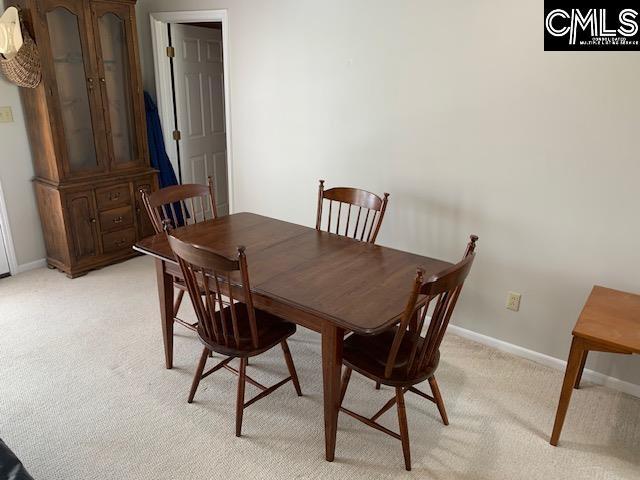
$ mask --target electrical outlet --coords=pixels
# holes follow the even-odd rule
[[[520,304],[521,298],[521,294],[516,292],[508,292],[508,295],[506,303],[506,308],[513,311],[519,311]]]
[[[13,118],[12,111],[10,106],[4,106],[0,107],[0,123],[8,123],[13,122]]]

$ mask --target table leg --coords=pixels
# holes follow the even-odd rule
[[[157,281],[161,318],[161,322],[165,356],[165,365],[167,369],[171,369],[173,365],[173,341],[174,307],[174,295],[173,276],[167,273],[166,268],[166,262],[156,258],[156,267]]]
[[[574,386],[575,389],[579,389],[580,384],[583,372],[586,362],[588,354],[588,350],[584,349],[583,352],[580,365],[577,376]]]
[[[583,341],[577,337],[573,337],[570,351],[567,363],[565,375],[558,406],[552,434],[550,444],[554,446],[557,446],[574,386],[576,382],[584,354],[587,352]]]
[[[325,444],[325,453],[327,461],[333,461],[335,452],[338,416],[341,388],[341,378],[342,354],[344,334],[344,330],[334,325],[325,322],[322,328],[322,354],[323,376],[324,406]]]

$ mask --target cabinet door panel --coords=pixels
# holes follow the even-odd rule
[[[50,77],[49,95],[54,96],[53,120],[59,127],[56,136],[65,175],[72,176],[97,173],[105,170],[104,154],[106,147],[100,94],[95,73],[95,61],[84,11],[82,0],[45,0],[41,8],[41,20],[48,37],[48,42],[40,42],[39,49],[50,49],[49,55],[42,55]]]
[[[143,112],[141,108],[141,90],[139,84],[137,60],[134,48],[135,40],[130,6],[116,3],[92,3],[92,11],[98,58],[98,64],[107,131],[107,136],[111,168],[116,169],[133,167],[144,163],[144,154],[141,142],[141,129],[145,128],[144,121],[140,121]]]
[[[76,260],[80,260],[84,258],[96,255],[98,251],[97,244],[97,237],[95,211],[94,203],[91,190],[72,194],[68,196],[66,202],[70,228],[73,242],[73,250]]]

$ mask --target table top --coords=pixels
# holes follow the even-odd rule
[[[451,263],[359,241],[295,224],[251,213],[239,213],[176,229],[173,233],[182,240],[206,247],[229,257],[235,256],[239,245],[245,245],[252,292],[298,308],[350,330],[366,334],[376,333],[390,326],[400,318],[411,290],[418,265],[424,269],[427,277],[453,265]],[[165,233],[142,239],[136,246],[137,250],[175,263]]]
[[[599,286],[594,286],[581,313],[573,331],[573,335],[602,343],[606,345],[631,351],[640,354],[640,295],[620,291]]]

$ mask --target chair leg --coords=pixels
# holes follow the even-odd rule
[[[191,388],[188,399],[188,403],[192,403],[197,389],[202,376],[203,371],[206,364],[207,358],[209,354],[209,350],[205,347],[202,352],[195,374],[193,379]]]
[[[375,388],[376,390],[380,390],[381,386],[381,383],[380,382],[376,382]]]
[[[293,360],[286,340],[281,341],[281,346],[283,351],[286,364],[294,385],[294,387],[298,396],[302,396],[301,388]]]
[[[348,385],[351,376],[352,370],[352,369],[347,367],[344,372],[343,375],[341,385],[341,391],[340,396],[339,407],[341,407]]]
[[[179,288],[178,292],[174,305],[174,316],[177,316],[178,311],[181,305],[185,291]]]
[[[241,436],[242,423],[244,406],[245,382],[246,378],[246,358],[240,358],[240,364],[238,386],[237,392],[236,413],[236,436],[239,437]]]
[[[448,417],[445,408],[443,399],[436,380],[434,375],[428,379],[434,397],[440,414],[444,425],[449,425]]]
[[[410,471],[411,469],[410,447],[406,411],[404,401],[404,393],[402,387],[396,387],[396,399],[398,414],[398,418],[405,464],[406,470]]]

